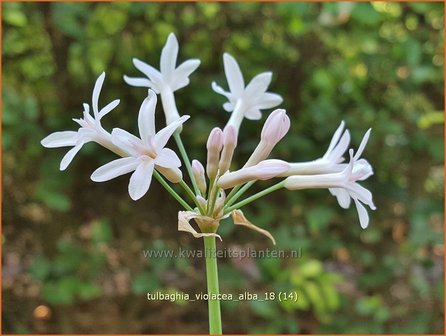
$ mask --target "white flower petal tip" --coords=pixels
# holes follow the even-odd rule
[[[224,103],[223,108],[227,111],[232,113],[231,117],[227,125],[235,125],[237,132],[243,119],[257,120],[261,118],[261,110],[271,108],[276,106],[282,102],[282,98],[278,95],[266,91],[272,79],[272,72],[265,72],[256,76],[245,86],[243,76],[237,61],[229,53],[224,53],[223,57],[224,69],[229,89],[228,93],[213,81],[212,86],[214,91],[226,97],[229,101]]]
[[[152,88],[157,94],[167,91],[171,94],[176,91],[188,85],[190,81],[189,76],[200,66],[200,61],[196,59],[186,60],[177,67],[176,66],[179,49],[178,41],[174,33],[170,33],[162,50],[160,60],[160,71],[150,65],[136,58],[133,59],[133,63],[138,70],[144,74],[147,78],[136,78],[127,76],[123,76],[126,83],[132,86]]]
[[[190,224],[190,220],[195,219],[207,221],[216,221],[215,219],[205,216],[196,213],[192,211],[178,211],[178,230],[181,231],[190,233],[196,238],[211,237],[211,236],[219,238],[221,242],[222,240],[221,236],[215,233],[200,233],[195,230]]]
[[[274,238],[269,231],[268,231],[264,229],[260,228],[252,223],[246,218],[241,210],[237,209],[238,210],[234,210],[231,214],[233,221],[235,225],[241,225],[258,232],[264,235],[270,239],[273,243],[276,246],[276,242]]]

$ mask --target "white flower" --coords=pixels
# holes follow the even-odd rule
[[[307,162],[290,163],[290,168],[283,176],[299,175],[332,173],[342,171],[346,166],[341,164],[344,160],[343,156],[350,143],[350,133],[346,128],[344,132],[344,128],[345,124],[343,120],[333,135],[333,136],[329,146],[322,158]]]
[[[345,208],[349,208],[352,198],[355,203],[359,217],[361,228],[367,228],[369,221],[369,217],[367,212],[362,203],[368,205],[372,210],[376,209],[372,199],[372,195],[370,191],[358,184],[357,182],[365,179],[372,174],[370,165],[364,165],[364,162],[358,159],[361,154],[367,140],[363,141],[355,156],[353,156],[353,150],[350,148],[350,161],[341,172],[327,174],[313,175],[296,175],[286,178],[284,187],[290,190],[296,190],[312,188],[329,188],[330,192],[336,197],[341,207]],[[354,167],[356,163],[356,170]]]
[[[130,154],[130,156],[115,160],[100,167],[91,175],[91,179],[96,182],[103,182],[128,173],[132,172],[128,189],[130,197],[134,200],[141,198],[149,189],[154,169],[159,167],[161,169],[177,170],[181,166],[181,162],[175,152],[165,147],[170,137],[177,128],[189,118],[189,116],[184,116],[159,131],[155,134],[155,121],[154,117],[157,99],[155,93],[149,89],[149,95],[143,102],[140,109],[138,118],[139,138],[122,129],[116,128],[112,130],[112,140],[115,145],[123,149]]]
[[[197,68],[200,64],[200,60],[196,59],[187,60],[177,67],[176,65],[179,48],[178,42],[174,34],[170,33],[165,45],[162,50],[160,61],[160,71],[148,64],[136,58],[133,59],[134,66],[145,75],[145,78],[137,78],[124,76],[124,80],[130,85],[140,87],[146,87],[150,88],[161,95],[162,104],[166,118],[166,124],[176,121],[179,117],[174,98],[173,92],[187,86],[190,82],[189,77]]]
[[[280,104],[283,100],[281,96],[277,94],[266,92],[272,78],[272,72],[264,72],[254,77],[249,84],[245,87],[243,76],[236,60],[230,54],[226,53],[223,55],[225,74],[228,82],[229,90],[228,92],[224,90],[214,82],[212,82],[212,87],[214,91],[228,98],[229,101],[224,104],[223,108],[227,111],[232,113],[231,117],[227,125],[233,125],[238,130],[244,117],[251,120],[257,120],[261,118],[261,110],[271,108]]]
[[[83,118],[73,120],[81,126],[77,131],[68,131],[54,132],[43,139],[41,143],[44,147],[51,148],[75,146],[69,150],[63,158],[60,164],[60,170],[65,170],[83,145],[89,142],[94,141],[120,155],[125,153],[111,142],[111,135],[102,126],[100,120],[120,103],[118,99],[113,101],[100,110],[98,108],[98,101],[105,77],[104,71],[97,79],[94,88],[92,96],[92,102],[93,116],[90,115],[90,106],[85,103],[83,105],[84,109],[83,114]]]

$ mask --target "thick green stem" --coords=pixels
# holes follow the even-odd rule
[[[174,134],[174,138],[176,142],[183,160],[186,167],[186,169],[190,178],[196,195],[200,195],[201,197],[201,193],[196,182],[192,169],[191,163],[182,141],[181,138],[180,133],[176,132]]]
[[[224,214],[225,212],[225,214],[229,213],[234,210],[242,207],[247,204],[251,203],[259,198],[264,196],[279,189],[283,188],[284,184],[284,180],[266,189],[247,198],[242,201],[235,204],[235,205],[225,208]]]
[[[189,206],[176,192],[164,179],[155,169],[154,171],[154,175],[155,177],[166,190],[183,206],[186,210],[193,211],[192,207]]]
[[[222,333],[221,313],[220,308],[220,302],[218,298],[219,294],[219,286],[218,277],[216,245],[216,238],[212,236],[210,237],[204,237],[204,241],[206,264],[207,285],[209,298],[208,301],[209,327],[209,333],[212,335],[221,335]],[[212,298],[213,295],[215,299]]]

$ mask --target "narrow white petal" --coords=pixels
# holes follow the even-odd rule
[[[168,83],[171,81],[176,64],[177,57],[179,48],[178,42],[174,34],[170,33],[168,37],[165,45],[162,50],[161,54],[160,65],[160,70],[162,75]]]
[[[120,158],[112,161],[100,167],[93,172],[91,176],[91,179],[96,182],[102,182],[107,181],[122,175],[126,174],[135,170],[139,162],[137,158],[133,157],[128,157],[124,158]]]
[[[277,106],[283,102],[283,98],[280,95],[268,92],[262,94],[255,104],[261,109],[267,109],[272,108]]]
[[[98,118],[99,119],[103,118],[103,117],[114,109],[120,102],[120,101],[121,100],[117,99],[108,104],[99,111]]]
[[[136,68],[143,73],[151,80],[153,84],[158,85],[162,80],[162,76],[160,72],[153,67],[146,63],[135,58],[134,57],[133,62]]]
[[[100,76],[97,79],[94,88],[92,98],[92,106],[95,117],[95,120],[98,114],[98,103],[99,97],[103,84],[105,77],[105,72],[102,72]]]
[[[348,130],[345,130],[345,131],[338,143],[326,158],[327,158],[334,163],[339,163],[343,161],[342,157],[345,152],[347,149],[350,143],[350,134]]]
[[[200,64],[200,60],[196,59],[191,59],[193,60],[188,60],[182,63],[179,67],[175,69],[172,77],[169,84],[173,92],[184,87],[189,84],[189,78],[188,78],[191,74],[193,72],[197,69]]]
[[[355,182],[349,182],[346,186],[346,188],[350,190],[352,195],[363,203],[368,205],[372,210],[375,210],[376,208],[373,202],[372,195],[370,191],[359,184]]]
[[[89,114],[90,106],[88,104],[84,103],[83,102],[84,113],[85,113]]]
[[[49,135],[42,140],[41,141],[42,146],[49,148],[72,146],[76,145],[78,134],[76,131],[62,131],[60,132],[55,132]]]
[[[234,57],[227,53],[223,54],[224,63],[224,67],[225,73],[231,93],[237,95],[241,95],[244,90],[244,80],[239,66],[237,62]]]
[[[148,144],[149,137],[153,136],[155,133],[155,112],[157,100],[157,97],[153,90],[152,92],[149,88],[148,95],[143,102],[140,108],[138,118],[138,124],[140,136],[144,144]]]
[[[155,164],[162,167],[167,168],[177,168],[181,166],[181,162],[176,153],[172,150],[168,148],[163,148],[160,153],[159,152],[155,160]]]
[[[63,158],[60,164],[60,169],[61,171],[65,170],[82,147],[84,143],[79,143],[67,152]]]
[[[330,193],[337,198],[338,203],[341,207],[345,209],[349,208],[349,207],[351,203],[351,198],[349,192],[342,188],[329,188]]]
[[[142,143],[140,139],[132,134],[122,129],[118,128],[114,128],[111,133],[112,137],[112,143],[127,152],[134,156],[138,155],[135,144],[136,145],[138,145],[142,147]]]
[[[153,159],[149,161],[142,161],[137,167],[135,171],[131,176],[128,188],[129,195],[135,201],[141,198],[148,190],[150,186],[151,181],[154,168],[154,164]]]
[[[258,106],[254,106],[248,109],[248,110],[244,112],[244,117],[245,117],[250,120],[257,120],[261,119],[262,115],[260,110],[259,110]]]
[[[324,156],[322,157],[326,158],[331,152],[334,148],[338,142],[342,134],[345,124],[344,120],[343,122],[342,120],[341,123],[336,130],[332,138],[328,148]]]
[[[131,77],[124,75],[124,81],[128,84],[132,86],[138,87],[142,87],[153,88],[154,84],[148,79],[146,78],[141,78]]]
[[[224,110],[228,112],[232,112],[234,109],[234,105],[232,103],[228,102],[224,103],[223,106]]]
[[[162,129],[157,133],[155,135],[153,139],[153,142],[158,152],[159,152],[164,148],[167,143],[169,139],[178,127],[188,119],[191,117],[188,115],[184,115],[175,121],[171,123]]]
[[[365,134],[356,153],[354,157],[355,160],[357,160],[361,155],[367,143],[370,136],[371,131],[371,127]]]
[[[266,91],[268,87],[271,82],[272,77],[272,73],[270,72],[266,72],[257,75],[253,78],[247,86],[245,90],[244,97],[252,99],[253,96],[256,96],[266,92]]]
[[[213,90],[219,94],[220,94],[228,98],[229,99],[234,96],[231,92],[228,92],[226,91],[214,81],[211,84]]]
[[[360,222],[360,226],[364,229],[368,227],[369,221],[369,216],[366,209],[358,200],[354,199]]]

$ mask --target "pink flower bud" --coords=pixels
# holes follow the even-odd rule
[[[286,111],[282,109],[277,109],[271,113],[265,122],[261,134],[261,140],[251,156],[245,165],[245,167],[253,166],[259,162],[266,159],[270,154],[276,144],[285,136],[288,131],[290,127],[290,118],[286,115]]]
[[[289,165],[286,161],[272,159],[270,160],[265,160],[254,166],[243,168],[239,170],[234,172],[228,173],[219,178],[218,182],[218,186],[224,189],[232,188],[232,187],[254,180],[267,180],[277,176],[283,173],[289,169]]]
[[[272,144],[272,148],[285,136],[288,131],[290,127],[290,120],[286,113],[285,109],[277,109],[271,113],[265,122],[261,134],[261,140]]]
[[[220,174],[224,174],[225,172],[229,170],[235,148],[237,145],[237,132],[233,125],[229,125],[224,129],[223,133],[224,139],[223,144],[223,148],[220,159],[219,166]]]
[[[199,189],[202,194],[206,194],[206,186],[205,173],[203,165],[197,160],[193,160],[192,163],[192,170]]]
[[[208,177],[212,180],[216,177],[218,170],[219,159],[223,144],[223,133],[220,128],[216,127],[210,133],[207,143],[207,165],[206,169]]]

